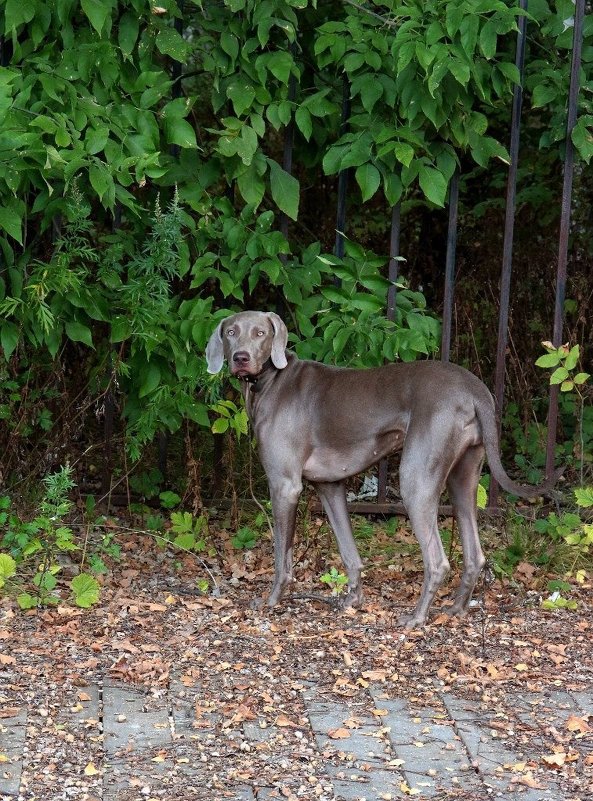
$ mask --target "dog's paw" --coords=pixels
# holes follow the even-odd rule
[[[363,594],[360,587],[356,587],[354,588],[350,588],[346,595],[339,598],[338,607],[339,609],[344,610],[352,608],[359,608],[362,606],[363,598]]]
[[[397,621],[398,626],[408,630],[419,629],[423,627],[426,621],[426,617],[419,615],[415,613],[400,615]]]

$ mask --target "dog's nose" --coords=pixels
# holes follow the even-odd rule
[[[233,354],[233,362],[238,365],[243,366],[247,364],[250,360],[250,354],[246,351],[240,351]]]

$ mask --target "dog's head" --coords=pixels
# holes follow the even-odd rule
[[[281,369],[287,366],[285,352],[287,341],[287,328],[280,317],[272,312],[245,311],[231,316],[222,320],[210,337],[206,349],[207,369],[209,373],[216,374],[221,370],[225,357],[232,375],[247,380],[260,374],[268,358],[275,367]]]

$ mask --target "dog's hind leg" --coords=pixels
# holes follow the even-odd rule
[[[445,554],[438,529],[437,520],[439,500],[448,467],[446,460],[442,458],[435,458],[432,438],[429,431],[423,431],[421,435],[407,440],[400,467],[400,489],[402,500],[407,510],[412,528],[421,548],[424,566],[424,577],[421,595],[413,614],[400,617],[399,622],[407,628],[415,628],[425,623],[431,605],[438,590],[449,572],[449,563]],[[438,432],[434,436],[438,441]]]
[[[466,610],[479,575],[485,564],[485,558],[480,543],[477,522],[477,491],[484,455],[484,448],[480,445],[469,447],[454,466],[447,479],[447,486],[459,529],[463,552],[464,568],[461,582],[455,597],[453,606],[446,611],[451,615],[461,614]]]

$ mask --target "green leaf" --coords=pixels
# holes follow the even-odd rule
[[[577,505],[584,507],[593,507],[593,487],[587,487],[585,488],[575,488],[574,493]]]
[[[161,381],[161,371],[159,365],[154,362],[150,362],[147,367],[145,372],[143,381],[138,394],[140,398],[144,397],[154,391]]]
[[[550,378],[550,384],[555,385],[560,384],[568,378],[569,374],[565,367],[560,366],[552,374]]]
[[[257,152],[259,143],[255,130],[250,126],[244,124],[241,130],[241,135],[237,138],[236,143],[237,153],[245,165],[251,165]]]
[[[375,312],[381,312],[384,308],[384,302],[382,299],[369,294],[359,293],[355,293],[349,301],[353,307],[362,311]]]
[[[101,35],[105,22],[111,11],[111,2],[104,0],[81,0],[81,6],[85,14],[98,34]]]
[[[22,593],[17,596],[17,602],[19,606],[22,610],[26,610],[31,609],[37,607],[39,600],[38,596],[33,596],[28,593]]]
[[[5,206],[0,206],[0,228],[4,229],[8,234],[22,245],[22,233],[21,216],[12,208]]]
[[[226,92],[227,96],[232,102],[234,111],[237,117],[241,116],[246,110],[250,108],[255,98],[255,88],[245,80],[239,81],[237,80],[228,87]]]
[[[225,53],[227,53],[234,62],[239,54],[239,42],[236,36],[227,30],[226,30],[221,33],[220,42],[221,46]]]
[[[125,56],[129,56],[132,52],[138,37],[139,29],[139,20],[138,15],[128,11],[123,14],[119,22],[118,41],[120,47]]]
[[[564,361],[564,367],[569,371],[575,368],[577,364],[579,357],[580,349],[578,344],[573,346],[566,357]]]
[[[105,207],[112,207],[115,200],[115,190],[113,177],[107,165],[97,159],[89,168],[89,179],[91,184]]]
[[[164,127],[166,139],[168,143],[177,145],[183,148],[197,148],[196,135],[194,129],[187,120],[176,117],[167,117],[164,121]]]
[[[419,180],[420,186],[427,199],[439,206],[444,207],[447,190],[447,181],[441,172],[434,168],[423,165],[421,165],[419,172]]]
[[[355,173],[356,180],[361,190],[363,203],[369,200],[376,192],[379,186],[381,178],[379,170],[372,163],[368,163],[358,167]]]
[[[386,200],[390,206],[395,206],[400,201],[403,190],[402,182],[398,174],[390,173],[386,176],[384,176],[384,189]]]
[[[6,32],[14,31],[17,27],[24,23],[28,23],[35,17],[36,7],[34,0],[6,0],[5,13],[5,28]]]
[[[16,573],[16,562],[14,558],[8,554],[4,553],[0,553],[0,587],[3,587],[6,581]]]
[[[94,577],[87,573],[81,573],[73,579],[70,583],[76,605],[82,608],[88,608],[98,602],[100,593],[100,584]]]
[[[557,87],[545,84],[538,84],[534,89],[532,95],[532,100],[531,104],[533,108],[542,107],[556,100],[558,93]]]
[[[357,79],[353,84],[353,93],[356,89],[359,91],[363,106],[367,112],[371,113],[376,103],[381,97],[383,93],[383,87],[380,81],[378,81],[375,75],[364,75],[361,79]]]
[[[590,378],[590,374],[584,372],[580,372],[575,375],[573,379],[574,383],[578,385],[582,385],[584,383]]]
[[[280,81],[285,85],[287,85],[289,80],[290,74],[293,64],[293,59],[289,52],[284,50],[280,50],[272,53],[267,63],[268,70]]]
[[[216,434],[223,434],[228,430],[229,426],[229,419],[221,417],[214,421],[211,428],[212,432]]]
[[[590,123],[584,117],[580,117],[573,129],[571,135],[572,140],[582,159],[588,164],[593,156],[593,135],[590,127]]]
[[[298,180],[288,173],[273,160],[267,159],[270,169],[270,184],[272,196],[277,206],[291,219],[296,220],[298,216],[300,186]]]
[[[301,106],[296,110],[295,117],[296,124],[306,140],[309,141],[311,137],[313,128],[311,115],[309,111],[306,107]]]
[[[246,171],[237,177],[237,186],[244,200],[250,205],[257,208],[263,199],[265,192],[265,181],[259,174],[256,168],[256,164],[254,160]]]
[[[5,321],[0,330],[0,344],[2,348],[5,360],[8,361],[18,344],[20,336],[20,332],[17,326],[10,321]]]
[[[180,62],[185,62],[187,58],[190,47],[188,43],[184,39],[173,27],[164,27],[158,33],[156,39],[156,47],[162,54],[167,55]]]
[[[111,333],[110,342],[115,343],[123,341],[129,337],[131,333],[131,326],[128,318],[121,316],[117,316],[112,320],[111,329]]]
[[[536,360],[535,365],[544,368],[556,367],[559,363],[561,359],[561,355],[557,351],[545,354],[541,356]]]
[[[320,291],[323,296],[327,299],[334,303],[343,304],[349,301],[349,297],[343,290],[336,287],[331,287],[322,287]]]
[[[487,505],[487,494],[486,489],[481,485],[483,484],[478,484],[477,489],[477,507],[480,509],[485,509]]]
[[[85,138],[86,151],[90,154],[95,154],[103,150],[109,138],[109,127],[106,125],[102,125],[98,127],[91,129],[87,134]]]
[[[159,494],[159,498],[162,506],[165,508],[170,509],[177,505],[181,502],[181,497],[177,493],[170,491],[164,491]]]
[[[408,168],[414,156],[414,150],[412,146],[406,143],[400,142],[393,142],[393,151],[396,158],[400,163]]]
[[[467,64],[457,60],[452,60],[447,64],[449,71],[460,84],[465,87],[469,82],[471,75],[469,66]]]
[[[173,544],[177,547],[183,550],[190,550],[194,547],[195,543],[195,536],[192,532],[180,533],[182,534],[177,535],[173,541]]]
[[[496,23],[493,19],[485,23],[485,24],[480,32],[479,39],[480,48],[485,58],[489,60],[493,58],[496,54],[497,44],[497,36]]]
[[[93,346],[91,330],[85,325],[76,321],[69,321],[65,323],[65,328],[66,334],[70,340],[74,341],[81,342],[92,348]]]

